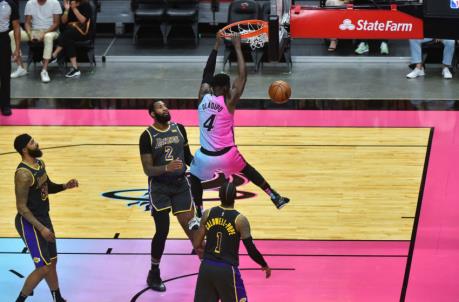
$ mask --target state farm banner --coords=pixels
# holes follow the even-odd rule
[[[397,10],[394,4],[390,10],[372,9],[354,9],[351,5],[344,9],[322,9],[314,8],[310,9],[297,6],[293,6],[291,10],[290,29],[292,38],[328,38],[351,39],[419,39],[423,38],[423,20],[404,13]]]

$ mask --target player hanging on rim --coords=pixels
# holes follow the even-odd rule
[[[271,272],[270,268],[254,244],[251,235],[249,222],[247,218],[234,209],[234,201],[236,194],[236,186],[231,182],[225,182],[219,190],[219,196],[221,201],[221,205],[204,211],[200,226],[193,241],[194,247],[200,247],[206,236],[207,240],[203,260],[200,267],[196,286],[194,302],[218,302],[247,301],[247,296],[242,278],[238,268],[239,262],[239,248],[240,240],[242,240],[251,259],[260,265],[266,274],[266,278],[270,278]]]
[[[151,212],[155,223],[155,233],[151,245],[151,267],[147,279],[147,283],[151,289],[163,292],[166,288],[160,276],[159,264],[164,251],[165,245],[169,230],[170,222],[169,214],[172,210],[188,237],[192,239],[193,224],[195,224],[194,230],[198,228],[199,224],[194,216],[195,211],[193,205],[189,185],[185,175],[186,165],[191,163],[193,157],[189,149],[186,131],[183,125],[170,122],[171,117],[168,109],[163,101],[155,100],[149,108],[149,114],[154,120],[154,124],[148,127],[141,135],[139,145],[142,165],[144,173],[148,176],[148,183]],[[194,249],[199,253],[203,249]]]
[[[214,75],[218,49],[222,41],[221,32],[218,32],[215,45],[209,57],[203,73],[202,83],[199,92],[200,103],[198,107],[200,134],[200,142],[201,148],[196,151],[194,159],[191,164],[190,171],[191,175],[190,180],[193,197],[197,210],[197,215],[201,217],[203,204],[202,200],[203,190],[201,182],[212,178],[217,170],[223,171],[227,179],[234,173],[242,173],[253,183],[269,195],[275,206],[279,209],[288,203],[289,199],[278,194],[268,183],[258,171],[245,161],[235,144],[234,135],[234,115],[237,104],[244,90],[247,76],[245,63],[241,48],[241,38],[238,33],[232,36],[232,40],[237,56],[238,75],[231,86],[230,77],[223,73]]]

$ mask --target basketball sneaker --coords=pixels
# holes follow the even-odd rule
[[[271,197],[272,202],[273,202],[277,209],[282,209],[288,202],[289,204],[290,199],[286,197],[283,197],[279,194],[273,190],[272,191],[274,195],[275,196]]]
[[[147,281],[148,286],[152,289],[156,291],[163,292],[167,291],[166,290],[165,284],[163,282],[160,276],[160,269],[158,268],[156,269],[151,269],[148,274]]]
[[[360,42],[358,46],[355,50],[355,54],[356,53],[360,55],[364,54],[369,52],[369,47],[368,43],[364,42]]]
[[[71,67],[69,72],[65,74],[65,77],[70,78],[77,77],[81,75],[81,73],[79,69],[72,67]]]

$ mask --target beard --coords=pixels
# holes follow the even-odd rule
[[[38,158],[42,157],[43,153],[38,147],[37,148],[32,150],[30,149],[28,149],[28,152],[30,156],[34,158]]]
[[[171,119],[171,115],[168,113],[164,113],[166,114],[160,115],[155,113],[154,115],[157,122],[161,124],[165,124],[169,122]]]

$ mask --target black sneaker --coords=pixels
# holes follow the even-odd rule
[[[57,62],[57,57],[53,57],[53,56],[49,59],[48,64],[51,64]]]
[[[163,282],[160,276],[160,272],[159,267],[158,269],[154,269],[149,271],[147,279],[147,283],[150,288],[156,291],[163,292],[167,291],[166,290],[165,284]]]
[[[80,70],[73,67],[71,67],[69,72],[65,75],[65,77],[70,78],[76,77],[81,75],[81,74]]]
[[[2,115],[6,116],[10,116],[12,115],[12,111],[10,106],[4,106],[4,108],[3,106],[1,110],[2,114]]]
[[[271,198],[272,202],[273,202],[277,209],[282,209],[288,202],[289,204],[290,199],[286,197],[283,197],[276,192],[274,190],[273,192],[275,195],[275,197]]]

